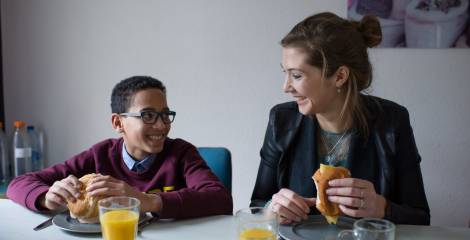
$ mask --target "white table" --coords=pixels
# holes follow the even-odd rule
[[[188,240],[208,240],[215,239],[219,240],[228,239],[236,239],[236,219],[232,216],[214,216],[212,217],[200,218],[188,220],[168,221],[160,221],[146,227],[138,239],[167,240]],[[6,199],[0,199],[0,240],[9,239],[14,239],[27,240],[32,239],[36,240],[91,239],[101,239],[101,234],[73,234],[64,231],[54,226],[49,227],[39,231],[33,231],[34,227],[48,218],[48,216],[43,215],[32,212]],[[438,239],[463,239],[467,240],[470,239],[470,228],[443,227],[433,226],[425,226],[397,225],[397,239],[401,240],[414,239],[425,239],[429,240]]]

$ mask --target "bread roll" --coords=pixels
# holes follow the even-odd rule
[[[100,176],[100,174],[95,174],[93,173],[85,175],[78,180],[81,182],[80,192],[81,194],[79,198],[77,198],[75,202],[68,201],[67,207],[68,207],[70,211],[70,215],[72,218],[76,218],[79,222],[84,223],[99,223],[99,218],[98,201],[104,197],[93,197],[88,195],[85,189],[86,189],[91,179],[97,176]]]
[[[350,177],[350,173],[349,170],[343,167],[335,167],[327,165],[321,164],[320,163],[320,167],[315,173],[312,177],[314,181],[317,190],[316,207],[325,217],[329,224],[336,224],[338,217],[341,213],[337,203],[331,203],[328,199],[328,195],[326,194],[326,190],[329,186],[328,183],[330,180],[343,178]]]

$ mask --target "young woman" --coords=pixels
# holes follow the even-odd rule
[[[280,215],[282,224],[307,218],[307,214],[319,214],[314,207],[316,192],[312,176],[321,163],[349,168],[352,178],[330,181],[327,193],[331,202],[338,203],[343,214],[354,217],[368,217],[385,218],[399,224],[430,224],[429,209],[425,194],[420,167],[421,158],[418,153],[406,108],[390,101],[363,94],[372,82],[372,69],[366,48],[378,45],[382,38],[379,21],[374,17],[368,15],[359,22],[345,20],[332,13],[321,13],[309,17],[296,25],[282,40],[282,69],[286,76],[283,88],[286,93],[291,94],[295,101],[281,104],[272,108],[263,146],[261,150],[261,161],[255,186],[251,200],[251,206],[265,206],[271,208]]]

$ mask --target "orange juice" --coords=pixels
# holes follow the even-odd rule
[[[247,229],[241,232],[239,236],[239,240],[276,240],[277,238],[272,231],[266,229],[258,228],[254,228],[250,229]]]
[[[131,211],[127,210],[115,210],[104,213],[101,217],[100,220],[104,240],[134,240],[137,228],[137,224],[139,216],[136,212]]]

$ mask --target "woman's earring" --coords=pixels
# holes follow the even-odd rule
[[[117,130],[116,128],[116,132],[121,133],[123,132],[122,128],[118,128]]]
[[[338,94],[341,93],[341,88],[339,87],[338,86],[337,91]]]

